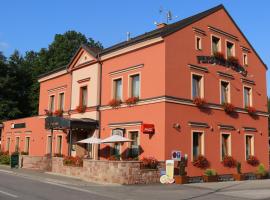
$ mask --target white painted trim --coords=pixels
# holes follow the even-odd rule
[[[220,99],[220,104],[222,104],[222,96],[221,87],[221,83],[224,82],[228,83],[228,103],[231,103],[231,86],[230,81],[224,80],[225,79],[220,79],[219,81],[219,85]]]
[[[141,137],[141,133],[140,129],[131,129],[127,131],[127,135],[128,139],[131,139],[130,135],[131,137],[131,134],[129,133],[134,132],[138,132],[138,143],[139,153],[138,157],[140,155],[140,151]],[[128,148],[131,148],[131,142],[128,143]]]
[[[200,91],[201,89],[200,94],[200,98],[204,98],[205,89],[204,86],[204,75],[196,72],[195,74],[195,72],[191,72],[191,99],[194,99],[193,94],[193,75],[201,76],[201,86]]]
[[[201,149],[201,154],[204,155],[205,155],[205,131],[201,130],[197,130],[193,129],[195,130],[191,130],[191,161],[194,161],[193,154],[193,136],[194,132],[198,133],[202,133],[201,144],[202,144]]]
[[[203,49],[202,46],[202,37],[197,35],[195,35],[195,50],[201,51]],[[197,47],[197,38],[201,39],[200,40],[199,45],[199,50]]]
[[[50,89],[49,88],[48,93],[52,93],[60,90],[65,90],[67,87],[67,85],[64,85],[56,88]]]
[[[26,152],[26,138],[29,138],[29,142],[28,153],[30,156],[30,149],[31,137],[29,136],[25,136],[24,148],[24,152]]]
[[[137,66],[130,67],[123,69],[115,71],[109,73],[109,75],[115,75],[131,71],[139,69],[145,66],[142,64],[139,65],[135,65]]]
[[[58,144],[59,146],[58,141],[58,137],[61,137],[61,145],[60,154],[62,154],[63,144],[63,134],[56,134],[55,139],[56,137],[56,147],[54,151],[55,154],[59,154],[60,153],[56,151],[58,151]]]
[[[49,80],[55,78],[59,76],[61,76],[68,73],[66,69],[65,69],[63,70],[62,70],[58,72],[48,75],[39,79],[38,80],[39,83]]]
[[[251,140],[251,155],[254,156],[255,154],[255,145],[254,138],[255,140],[254,134],[244,134],[244,148],[245,146],[244,150],[245,160],[247,160],[246,153],[246,136],[251,136],[252,137]]]
[[[16,151],[16,146],[17,138],[19,138],[18,141],[18,151],[20,151],[20,136],[16,136],[15,138],[15,142],[14,145],[15,143],[14,147],[14,149],[15,147],[14,152]]]
[[[50,94],[48,100],[48,111],[50,111],[51,106],[50,101],[51,103],[51,97],[54,96],[54,102],[53,100],[54,108],[51,112],[54,112],[56,108],[55,106],[56,98],[56,93],[52,93],[54,94]]]
[[[243,84],[243,89],[242,87],[243,91],[243,94],[242,92],[243,98],[243,108],[245,108],[245,97],[244,92],[245,88],[249,88],[250,90],[250,106],[253,106],[253,88],[250,86]]]
[[[63,94],[63,112],[65,109],[65,104],[66,92],[64,91],[62,91],[58,93],[57,104],[58,105],[57,109],[60,110],[60,94]]]
[[[213,55],[212,41],[212,38],[215,37],[220,39],[219,44],[219,49],[218,49],[220,53],[222,49],[222,44],[221,37],[214,34],[211,34],[210,40],[211,50],[211,55]]]
[[[229,43],[233,44],[233,52],[232,53],[234,57],[236,54],[235,46],[235,42],[230,41],[232,40],[225,39],[225,58],[227,59],[228,58],[227,51],[227,43]]]
[[[116,77],[112,78],[112,80],[111,85],[112,83],[111,90],[111,99],[117,98],[115,96],[115,86],[114,81],[117,80],[121,79],[122,84],[121,87],[121,101],[123,101],[123,90],[124,80],[123,76],[118,76],[120,77]]]
[[[50,154],[51,152],[48,152],[48,145],[50,145],[52,144],[49,144],[49,142],[48,138],[51,137],[51,142],[53,143],[53,137],[51,135],[47,135],[46,146],[46,154]],[[51,151],[53,152],[53,144],[52,146],[52,147]]]
[[[243,66],[248,66],[248,54],[244,52],[242,54],[242,58]],[[246,64],[245,61],[245,55],[246,57]]]
[[[128,94],[127,92],[129,99],[131,96],[132,88],[131,90],[132,85],[131,80],[132,82],[132,76],[139,75],[139,97],[137,98],[141,98],[141,72],[138,72],[130,74],[128,76]]]
[[[230,132],[221,132],[220,135],[220,161],[223,161],[222,156],[222,135],[229,135],[228,142],[229,142],[228,146],[229,144],[228,149],[228,156],[231,156],[232,155],[231,151],[232,153],[231,147],[232,149],[231,141],[231,137],[232,137]]]

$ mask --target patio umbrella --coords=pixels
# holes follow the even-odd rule
[[[100,144],[101,143],[101,139],[97,138],[94,136],[91,137],[83,140],[81,140],[76,143],[80,143],[93,144]]]
[[[119,135],[113,135],[109,137],[102,140],[101,143],[111,143],[126,142],[130,142],[134,141],[127,138],[123,137]]]

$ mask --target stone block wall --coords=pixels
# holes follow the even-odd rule
[[[47,157],[39,156],[35,156],[21,155],[19,159],[20,162],[19,165],[21,168],[32,169],[38,170],[47,171],[51,170],[51,159]]]
[[[111,161],[89,160],[84,160],[83,167],[79,167],[67,166],[63,165],[63,158],[53,158],[52,167],[52,172],[79,178],[86,181],[95,182],[109,183],[124,184],[145,184],[158,183],[160,174],[159,170],[145,169],[140,169],[140,161]]]

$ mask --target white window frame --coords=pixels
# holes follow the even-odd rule
[[[228,143],[229,146],[228,147],[228,156],[231,156],[232,154],[232,145],[231,138],[232,136],[230,132],[221,132],[220,135],[220,161],[223,161],[222,156],[222,135],[229,135],[228,141],[229,145]]]
[[[243,53],[242,55],[243,63],[244,66],[248,66],[248,54],[247,53]],[[245,55],[246,57],[246,64],[245,61]]]
[[[121,89],[122,93],[121,94],[121,101],[123,101],[123,87],[124,81],[123,76],[118,76],[120,77],[116,77],[112,78],[111,87],[111,92],[112,90],[111,95],[111,99],[115,99],[116,98],[115,95],[115,86],[114,81],[120,79],[122,80],[122,84]]]
[[[138,158],[140,155],[140,148],[141,140],[140,142],[141,138],[141,131],[138,129],[131,129],[126,132],[128,133],[127,136],[128,134],[128,139],[131,139],[131,132],[138,132],[138,143],[139,153]],[[128,145],[128,148],[131,148],[131,141]]]
[[[31,137],[29,136],[25,136],[24,148],[24,152],[27,152],[26,149],[26,138],[29,138],[29,144],[28,149],[28,154],[30,154],[30,142],[31,144],[30,140],[31,142]]]
[[[62,154],[63,150],[62,152],[63,148],[63,135],[61,134],[56,134],[56,147],[54,153],[56,154]],[[58,137],[61,137],[61,146],[60,153],[58,151],[58,147],[59,149],[58,144],[59,146],[58,141]]]
[[[16,136],[15,139],[15,150],[13,151],[16,151],[16,145],[17,139],[18,137],[18,149],[17,150],[20,151],[20,136]]]
[[[55,106],[56,98],[56,94],[50,94],[49,96],[48,107],[48,111],[54,112],[56,108]],[[54,101],[53,102],[54,106],[52,107],[55,109],[51,110],[50,111],[51,105],[51,97],[54,96]]]
[[[6,151],[10,152],[10,151],[11,137],[7,137],[6,146]]]
[[[193,75],[200,76],[201,76],[201,87],[200,90],[201,88],[200,94],[201,94],[200,98],[204,98],[204,89],[205,91],[204,84],[204,75],[203,74],[191,72],[191,99],[194,99],[193,94]]]
[[[137,72],[135,73],[129,74],[128,77],[128,97],[132,97],[132,76],[140,75],[139,76],[139,82],[140,80],[139,89],[139,97],[137,98],[141,98],[141,72]],[[123,81],[122,84],[123,86]]]
[[[243,85],[243,108],[245,108],[245,88],[249,88],[250,90],[250,105],[248,106],[253,106],[253,88],[252,87],[247,85]]]
[[[211,38],[210,42],[211,48],[211,55],[213,55],[214,54],[212,46],[212,41],[213,37],[219,38],[220,39],[219,44],[218,51],[221,52],[222,48],[222,44],[221,37],[214,34],[211,34]]]
[[[195,49],[199,51],[203,50],[202,49],[202,37],[201,37],[197,35],[195,35]],[[199,50],[197,47],[197,41],[198,37],[200,41],[199,44]]]
[[[224,80],[225,79],[220,79],[219,83],[221,84],[219,84],[220,90],[220,104],[222,104],[222,89],[221,91],[222,88],[221,83],[224,82],[228,83],[228,103],[231,103],[231,86],[230,81]]]
[[[254,156],[255,154],[255,140],[254,142],[255,138],[254,134],[244,134],[244,143],[245,141],[244,146],[245,147],[244,150],[245,160],[247,160],[246,153],[246,136],[251,136],[252,137],[251,142],[251,155]]]
[[[49,154],[53,152],[53,145],[49,144],[49,137],[51,137],[51,143],[53,143],[53,137],[51,135],[47,135],[46,149],[46,154]],[[48,145],[51,145],[51,149],[52,147],[51,152],[48,152],[48,148],[49,150],[48,146],[49,147]]]
[[[202,144],[201,149],[201,155],[205,155],[205,131],[201,130],[191,130],[191,161],[194,161],[193,154],[193,135],[194,133],[198,133],[198,132],[202,134],[201,143]]]
[[[233,44],[233,49],[232,54],[235,58],[236,53],[235,50],[235,43],[230,40],[227,40],[226,38],[225,43],[225,54],[227,59],[228,59],[227,50],[227,43],[229,43]]]
[[[59,92],[58,95],[58,103],[57,101],[58,106],[58,110],[60,110],[60,95],[63,94],[63,112],[65,109],[65,96],[66,96],[65,92]]]

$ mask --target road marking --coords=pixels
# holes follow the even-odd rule
[[[5,195],[8,196],[15,198],[18,198],[18,196],[10,193],[6,192],[0,190],[0,193]]]

